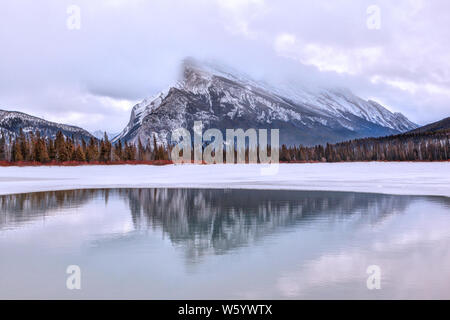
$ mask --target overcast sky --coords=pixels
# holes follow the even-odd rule
[[[326,86],[345,86],[363,98],[376,100],[393,111],[400,111],[413,121],[423,124],[450,116],[450,0],[400,0],[392,1],[330,0],[326,1],[270,0],[126,0],[46,1],[3,0],[0,5],[0,109],[23,111],[49,120],[77,125],[90,130],[100,129],[118,133],[127,124],[132,105],[166,88],[177,79],[180,62],[184,57],[191,56],[200,59],[213,59],[243,71],[258,79],[272,78],[300,80]]]

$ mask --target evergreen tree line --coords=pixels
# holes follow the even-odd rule
[[[283,145],[280,151],[280,161],[285,162],[306,162],[310,161],[314,162],[318,161],[323,162],[358,161],[441,161],[450,160],[450,129],[435,132],[415,133],[408,133],[377,138],[365,138],[348,141],[335,144],[319,145],[312,147],[299,146],[289,147]]]
[[[169,160],[169,150],[157,145],[155,138],[153,142],[153,148],[150,147],[150,142],[145,148],[139,139],[137,145],[125,143],[118,141],[114,146],[109,140],[106,134],[103,139],[99,140],[92,138],[87,142],[82,139],[78,139],[66,137],[59,131],[54,139],[41,137],[39,132],[35,133],[31,132],[26,134],[21,130],[18,136],[13,140],[10,135],[8,142],[3,132],[0,137],[0,161],[17,162],[37,162],[41,163],[74,161],[79,162],[102,162],[107,163],[111,162],[136,161]]]
[[[73,161],[78,162],[102,162],[107,163],[129,161],[141,161],[170,160],[171,147],[166,147],[158,145],[154,137],[152,143],[148,142],[145,147],[139,139],[137,145],[119,142],[113,145],[109,140],[106,134],[102,140],[91,138],[88,142],[66,137],[59,131],[54,139],[45,138],[40,136],[39,132],[26,134],[21,130],[18,136],[13,140],[10,136],[8,141],[3,133],[0,134],[0,161],[17,162],[35,162],[44,163]],[[320,145],[309,147],[303,145],[290,147],[282,145],[279,153],[281,162],[329,162],[352,161],[441,161],[450,160],[450,130],[442,130],[437,132],[415,133],[410,133],[384,137],[358,139],[334,144]],[[248,146],[245,151],[246,163],[250,160]],[[267,146],[270,154],[270,146]],[[235,150],[235,160],[237,155]]]

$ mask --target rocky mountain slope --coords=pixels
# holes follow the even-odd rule
[[[49,137],[53,139],[55,138],[57,132],[60,131],[67,137],[73,137],[77,140],[83,139],[87,142],[93,136],[84,129],[74,126],[56,123],[52,122],[20,112],[0,110],[0,130],[5,136],[14,138],[18,135],[21,128],[25,133],[30,132],[34,133],[39,132],[44,137]]]
[[[136,143],[139,138],[144,145],[155,136],[158,142],[165,144],[169,143],[172,130],[181,127],[192,129],[194,121],[203,121],[204,130],[211,128],[218,128],[225,134],[225,129],[272,128],[280,128],[280,142],[289,145],[297,144],[310,145],[337,142],[350,139],[372,136],[381,136],[396,134],[414,129],[418,126],[399,113],[393,113],[374,101],[367,101],[358,97],[345,89],[321,89],[309,90],[302,87],[274,87],[262,82],[257,82],[246,76],[226,68],[201,63],[189,59],[184,61],[181,79],[173,86],[151,98],[143,100],[132,109],[130,120],[126,127],[113,141],[119,140]]]

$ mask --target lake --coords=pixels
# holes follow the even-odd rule
[[[31,298],[86,299],[351,299],[450,298],[450,198],[442,197],[408,196],[343,192],[206,189],[99,189],[44,192],[0,196],[0,299]],[[69,290],[67,286],[67,267],[78,266],[81,289]],[[374,266],[378,271],[379,286],[369,289],[367,284]]]

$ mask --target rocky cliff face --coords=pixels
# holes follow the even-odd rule
[[[113,140],[118,140],[136,143],[139,138],[144,145],[155,136],[158,142],[165,144],[169,143],[172,130],[182,127],[192,130],[194,121],[203,121],[204,130],[215,127],[225,133],[225,129],[251,128],[280,129],[280,143],[290,145],[311,145],[338,142],[344,140],[363,137],[388,135],[408,131],[418,126],[399,113],[393,113],[374,101],[365,101],[345,89],[325,89],[309,90],[302,87],[273,87],[265,83],[257,82],[248,77],[222,67],[199,63],[192,60],[185,60],[183,64],[182,79],[173,86],[151,98],[144,100],[133,108],[128,126]]]

